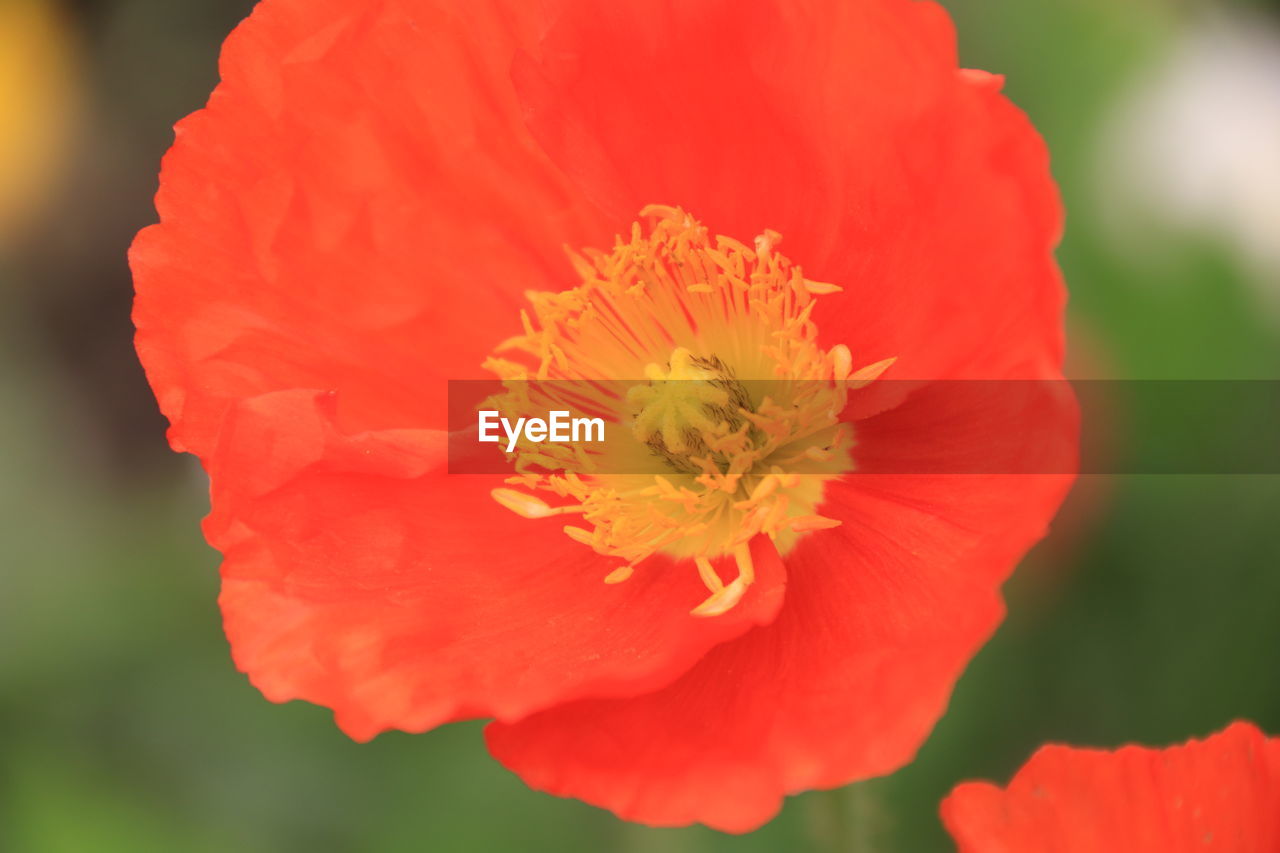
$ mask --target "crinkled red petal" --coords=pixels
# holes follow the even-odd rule
[[[1161,750],[1129,745],[1113,752],[1053,745],[1040,748],[1004,789],[983,781],[959,784],[942,803],[941,814],[961,853],[1264,853],[1280,850],[1280,738],[1267,739],[1253,724],[1237,721],[1219,734]]]

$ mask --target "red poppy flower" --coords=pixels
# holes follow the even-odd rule
[[[937,420],[927,388],[881,398],[839,443],[830,411],[742,410],[756,437],[721,452],[738,476],[696,470],[697,415],[680,400],[635,416],[636,444],[667,455],[671,476],[631,490],[597,479],[447,475],[446,378],[682,378],[710,385],[760,373],[844,393],[881,375],[912,380],[1060,378],[1063,289],[1051,255],[1062,217],[1041,141],[988,74],[957,70],[952,26],[939,6],[905,0],[522,2],[419,0],[266,0],[224,45],[220,83],[207,107],[182,122],[161,174],[157,224],[133,245],[138,350],[179,449],[198,454],[212,480],[212,508],[204,533],[224,557],[222,607],[235,661],[270,700],[303,699],[330,707],[352,738],[490,716],[489,749],[536,788],[593,802],[635,821],[748,830],[771,817],[785,794],[887,773],[908,761],[943,710],[956,677],[1002,617],[999,586],[1059,506],[1070,476],[921,474],[936,456],[980,451],[991,430]],[[780,435],[811,466],[803,475],[774,465]],[[1073,426],[1066,421],[1028,444],[1070,445]]]
[[[1222,851],[1226,853],[1272,853],[1280,848],[1280,739],[1268,739],[1251,723],[1237,722],[1218,734],[1160,750],[1130,745],[1113,752],[1053,745],[1040,748],[1004,790],[983,781],[961,784],[942,802],[942,818],[962,853],[1038,853],[1049,851],[1073,853],[1190,853],[1194,851]]]

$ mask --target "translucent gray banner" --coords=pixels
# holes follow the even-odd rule
[[[865,474],[1280,474],[1280,381],[1236,380],[1033,381],[1029,380],[874,381],[864,387],[840,389],[830,383],[724,379],[719,381],[575,380],[538,381],[456,380],[449,382],[449,473],[510,475],[544,470],[578,474],[695,474],[706,464],[724,471],[739,460],[784,473],[813,473],[816,461],[834,450],[838,457],[827,466],[840,468],[847,452],[847,471]]]

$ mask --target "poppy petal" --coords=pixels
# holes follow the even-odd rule
[[[785,251],[812,278],[842,286],[814,314],[827,345],[848,344],[860,365],[895,357],[894,378],[1000,377],[1034,353],[1040,367],[1060,363],[1063,289],[1051,252],[1061,233],[1062,209],[1049,173],[1046,148],[1024,115],[1000,94],[1001,78],[957,68],[954,30],[945,12],[933,3],[886,0],[775,2],[622,0],[602,8],[593,2],[571,6],[535,50],[518,58],[513,75],[534,133],[551,157],[611,216],[623,222],[640,205],[655,201],[682,205],[716,232],[744,238],[770,228],[783,233]]]
[[[222,81],[204,108],[178,124],[176,143],[165,158],[156,204],[162,221],[141,233],[129,253],[136,284],[137,349],[171,427],[174,448],[205,454],[213,448],[225,410],[237,400],[290,387],[342,391],[340,417],[348,430],[444,426],[445,378],[482,377],[479,366],[494,344],[516,331],[526,289],[558,289],[575,279],[562,247],[594,241],[612,232],[588,227],[596,215],[527,134],[508,78],[512,53],[541,32],[543,11],[534,4],[277,0],[263,4],[228,38],[221,61]]]
[[[1066,853],[1192,853],[1199,850],[1226,853],[1269,853],[1280,848],[1280,739],[1267,739],[1254,725],[1239,721],[1216,735],[1164,750],[1132,746],[1110,751],[1051,745],[1040,748],[1004,789],[982,781],[959,784],[942,803],[941,815],[961,853],[1029,853],[1050,850]]]
[[[1003,617],[998,585],[1042,530],[1072,479],[1065,476],[920,476],[866,475],[832,486],[822,514],[841,520],[842,526],[802,540],[788,557],[787,602],[774,623],[717,648],[673,685],[654,694],[622,701],[583,701],[544,712],[513,725],[492,724],[486,732],[492,754],[538,790],[581,798],[630,820],[659,825],[681,825],[696,821],[730,832],[749,831],[771,818],[784,795],[889,773],[910,760],[944,709],[956,677]]]
[[[295,391],[262,395],[232,409],[219,451],[212,456],[213,510],[205,526],[207,538],[224,554],[222,608],[236,664],[274,702],[300,698],[332,708],[344,731],[362,741],[389,727],[419,732],[451,719],[484,716],[513,719],[559,702],[586,696],[616,696],[655,689],[675,678],[715,644],[772,619],[781,603],[784,579],[777,553],[763,537],[753,545],[758,580],[738,606],[714,620],[689,615],[707,594],[692,565],[677,565],[658,559],[644,563],[626,583],[607,585],[602,580],[615,565],[565,536],[557,519],[529,520],[502,508],[489,496],[502,477],[444,474],[445,434],[427,430],[393,430],[347,435],[335,428],[335,395]]]

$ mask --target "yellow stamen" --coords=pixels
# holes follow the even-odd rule
[[[896,360],[895,357],[882,360],[859,370],[848,377],[848,386],[852,391],[864,387],[880,377]]]
[[[624,582],[632,576],[634,570],[633,566],[627,565],[619,568],[607,575],[604,579],[605,584],[613,585]]]
[[[824,295],[840,292],[844,289],[832,283],[820,282],[804,279],[803,281],[805,288],[809,293],[817,295]]]
[[[704,583],[712,593],[717,593],[724,588],[724,585],[708,559],[702,555],[695,558],[695,563],[699,572],[700,576]]]
[[[501,505],[523,517],[531,519],[536,519],[569,513],[582,511],[582,506],[569,506],[551,507],[546,502],[535,496],[504,488],[498,488],[491,491],[491,497]]]
[[[817,515],[810,515],[791,519],[789,523],[790,529],[797,532],[834,528],[841,525],[841,521]]]
[[[729,584],[713,591],[712,595],[691,611],[692,616],[707,617],[720,615],[732,608],[738,603],[754,580],[754,568],[748,545],[741,545],[734,549],[734,555],[739,571],[738,577]]]
[[[574,540],[582,544],[593,545],[593,537],[592,532],[578,527],[566,525],[563,529],[564,533]]]
[[[484,403],[507,417],[542,416],[556,408],[603,419],[614,430],[604,443],[563,445],[518,443],[514,452],[516,475],[492,494],[497,502],[527,519],[578,513],[582,524],[563,528],[573,540],[626,563],[604,579],[609,584],[625,581],[641,561],[658,552],[693,563],[711,595],[691,612],[698,616],[716,616],[736,606],[755,579],[749,545],[755,536],[768,535],[785,554],[799,537],[840,524],[817,513],[826,481],[851,470],[852,432],[838,420],[848,394],[880,377],[894,361],[890,358],[855,371],[850,347],[819,348],[814,312],[818,297],[840,291],[839,285],[811,280],[777,250],[782,235],[766,229],[750,246],[727,236],[714,236],[680,208],[655,205],[642,210],[650,228],[636,224],[607,251],[586,250],[569,258],[583,283],[562,293],[531,293],[531,310],[520,314],[522,332],[502,343],[503,358],[490,358],[484,365],[505,381],[506,392]],[[732,553],[739,576],[725,585],[710,561]]]

